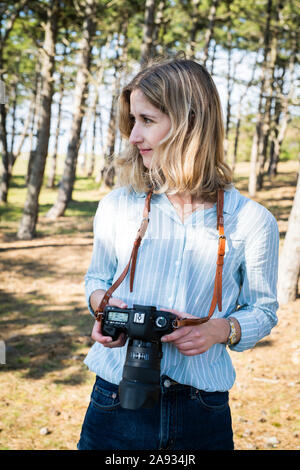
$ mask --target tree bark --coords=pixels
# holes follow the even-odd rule
[[[92,40],[94,35],[96,20],[95,14],[96,0],[86,0],[85,15],[83,26],[83,35],[81,43],[81,54],[79,63],[76,83],[74,101],[74,111],[70,136],[64,168],[56,203],[53,206],[48,212],[46,216],[50,219],[55,219],[60,216],[63,216],[68,204],[71,200],[76,174],[76,170],[78,153],[81,141],[80,136],[88,85],[88,77],[91,58]]]
[[[2,172],[0,187],[0,202],[6,203],[7,201],[10,178],[10,173],[9,169],[11,161],[10,153],[8,148],[6,124],[7,112],[5,99],[3,103],[0,102],[0,140],[2,145],[2,149],[1,174]],[[15,3],[13,11],[7,10],[4,15],[7,19],[5,26],[3,28],[1,22],[0,37],[0,80],[2,80],[4,71],[3,62],[3,53],[5,44],[13,28],[14,24],[20,13],[23,7],[27,4],[28,0],[21,0]]]
[[[227,27],[227,73],[227,93],[226,116],[225,128],[224,143],[224,153],[225,159],[226,161],[228,156],[229,138],[229,134],[231,118],[231,97],[233,89],[234,82],[231,71],[232,67],[231,63],[232,61],[232,41],[231,26],[231,22],[229,19],[229,23]],[[229,10],[229,5],[228,8]]]
[[[267,69],[267,78],[265,86],[266,97],[265,101],[264,120],[262,128],[262,144],[260,147],[260,152],[258,156],[258,165],[257,186],[259,190],[263,188],[264,175],[264,171],[267,158],[267,154],[269,141],[271,128],[271,111],[274,92],[275,82],[275,67],[277,55],[278,42],[277,35],[273,33],[273,37],[270,41],[271,46],[270,51]],[[282,8],[281,3],[276,10],[276,25],[278,25],[279,15],[279,9]]]
[[[29,158],[28,162],[26,180],[26,184],[28,185],[30,177],[32,166],[34,154],[34,147],[35,135],[36,121],[40,113],[41,99],[41,88],[42,84],[41,81],[42,79],[40,70],[41,66],[39,57],[36,64],[36,70],[35,83],[33,92],[34,96],[34,108],[32,116],[31,126],[29,138],[30,142],[29,147]]]
[[[272,143],[269,168],[268,169],[268,173],[271,178],[277,174],[277,165],[279,161],[281,146],[286,133],[288,122],[290,117],[289,108],[290,103],[292,102],[295,88],[295,60],[297,52],[297,43],[296,34],[293,34],[292,41],[292,49],[288,66],[289,70],[289,82],[290,84],[288,93],[284,95],[283,90],[284,85],[283,78],[285,74],[285,69],[283,73],[282,81],[277,88],[278,97],[277,98],[279,102],[278,105],[279,109],[277,119],[275,123],[276,129],[275,129]]]
[[[47,9],[47,22],[45,26],[45,36],[43,50],[43,64],[41,73],[42,77],[41,103],[38,130],[38,137],[37,146],[34,155],[33,165],[31,170],[26,199],[22,217],[17,235],[19,239],[27,240],[36,237],[36,225],[38,217],[39,205],[38,201],[43,179],[50,135],[51,109],[53,90],[53,75],[54,67],[55,45],[57,31],[57,27],[59,0],[54,0]]]
[[[154,39],[155,27],[155,8],[156,10],[155,0],[146,0],[145,8],[145,12],[143,32],[143,40],[141,48],[141,58],[140,63],[142,67],[146,64],[149,58],[153,55],[155,38]]]
[[[285,304],[296,299],[298,282],[300,270],[300,239],[299,235],[300,231],[300,170],[299,168],[298,177],[298,181],[292,209],[290,214],[287,232],[285,238],[284,243],[280,257],[279,265],[278,288],[278,300],[281,305]]]
[[[59,94],[58,109],[56,128],[55,133],[55,137],[54,150],[51,156],[50,166],[48,178],[47,187],[54,188],[55,182],[56,171],[57,163],[57,159],[58,145],[60,132],[62,109],[62,104],[64,95],[65,79],[65,74],[64,70],[65,60],[67,56],[67,45],[68,44],[64,43],[64,47],[63,54],[62,64],[60,68]]]
[[[238,147],[240,132],[240,127],[242,112],[241,113],[243,103],[245,98],[247,95],[249,89],[252,85],[254,80],[255,72],[257,64],[257,56],[256,58],[253,67],[252,71],[252,75],[249,81],[247,82],[246,87],[244,91],[241,95],[239,99],[237,114],[237,121],[235,135],[234,144],[233,159],[232,157],[231,167],[234,175],[237,158],[238,148]]]
[[[209,48],[211,40],[213,36],[213,33],[215,24],[216,12],[219,2],[219,0],[212,0],[210,8],[208,17],[209,23],[207,30],[206,28],[204,43],[204,49],[203,47],[204,52],[203,65],[206,66],[207,61],[209,57]]]
[[[257,188],[257,162],[258,156],[261,152],[261,149],[263,145],[263,128],[264,114],[263,105],[265,96],[266,82],[266,78],[267,62],[269,53],[270,45],[270,27],[272,12],[272,0],[268,0],[267,5],[267,14],[266,27],[264,37],[264,57],[262,67],[262,75],[258,109],[256,125],[255,132],[253,138],[251,153],[250,164],[250,171],[248,187],[249,197],[255,197]]]
[[[194,59],[195,57],[196,40],[198,31],[199,31],[199,14],[198,7],[199,9],[200,0],[192,0],[192,7],[191,20],[192,24],[191,28],[189,44],[188,43],[187,57],[190,59]]]
[[[115,169],[112,163],[115,150],[116,134],[116,111],[117,97],[119,90],[119,75],[120,73],[119,68],[116,64],[114,75],[114,89],[112,94],[112,98],[109,121],[107,138],[106,149],[104,157],[104,166],[101,171],[101,179],[103,183],[106,187],[110,188],[114,187]]]

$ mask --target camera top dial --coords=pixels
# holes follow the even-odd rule
[[[167,324],[167,320],[166,317],[162,316],[158,316],[155,321],[156,326],[160,328],[164,328]]]

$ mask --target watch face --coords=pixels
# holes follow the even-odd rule
[[[230,345],[234,344],[236,341],[236,332],[235,325],[232,319],[227,320],[229,321],[230,328],[230,332],[227,343]]]

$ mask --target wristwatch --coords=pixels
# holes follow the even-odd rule
[[[235,344],[237,341],[237,336],[236,327],[234,322],[232,318],[227,318],[227,320],[229,324],[230,328],[230,332],[227,340],[226,345],[230,346]]]

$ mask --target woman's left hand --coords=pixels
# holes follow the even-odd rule
[[[164,343],[172,343],[183,355],[190,356],[205,353],[212,345],[219,343],[226,343],[230,330],[229,324],[225,318],[217,318],[215,319],[211,319],[205,323],[197,325],[180,327],[169,334],[162,337],[161,340]],[[173,313],[181,318],[198,318],[190,314],[176,311],[178,310],[168,309],[162,309]]]

